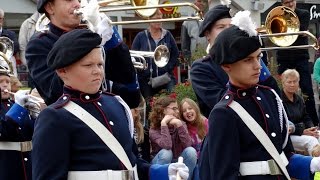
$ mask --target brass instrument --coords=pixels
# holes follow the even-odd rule
[[[129,2],[125,0],[110,0],[108,1],[98,1],[99,7],[99,12],[104,13],[109,12],[134,10],[140,17],[145,18],[142,20],[125,21],[117,22],[110,22],[110,24],[114,25],[137,24],[145,23],[162,22],[171,22],[191,20],[203,20],[203,14],[198,7],[191,3],[184,3],[162,4],[159,5],[159,0],[130,0],[131,7],[118,7],[127,3]],[[176,7],[180,7],[183,6],[188,6],[192,8],[197,11],[197,16],[191,16],[174,18],[160,19],[148,19],[155,13],[157,8]],[[43,14],[36,23],[36,31],[47,31],[48,27],[49,19]],[[74,14],[80,15],[83,14],[83,8],[74,10]],[[117,7],[111,8],[116,5]]]
[[[264,51],[268,50],[291,49],[302,49],[313,48],[318,51],[319,45],[317,39],[314,35],[307,31],[299,31],[300,27],[300,22],[295,12],[291,9],[287,7],[283,6],[279,6],[274,8],[268,13],[265,24],[265,28],[266,34],[260,34],[259,36],[262,38],[268,37],[274,44],[281,47],[272,47],[260,48]],[[309,45],[290,46],[298,39],[298,35],[302,35],[307,36],[313,40],[315,44]],[[261,33],[261,28],[260,31]]]
[[[156,66],[160,67],[164,67],[168,62],[170,57],[170,53],[168,48],[164,45],[159,45],[155,50],[154,52],[144,51],[140,51],[130,50],[131,58],[132,56],[134,60],[133,61],[134,67],[138,69],[146,69],[147,67],[147,63],[145,59],[146,58],[153,58],[154,62],[155,62]],[[139,60],[141,61],[138,61]]]
[[[13,51],[14,47],[13,45],[13,41],[7,37],[0,37],[0,66],[5,67],[3,68],[8,70],[0,70],[3,71],[7,71],[4,73],[7,73],[11,75],[13,75],[13,66],[11,61],[10,60],[10,59],[13,55]],[[5,64],[1,63],[3,62],[7,63]]]

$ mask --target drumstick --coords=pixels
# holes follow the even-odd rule
[[[180,156],[178,159],[178,163],[183,163],[183,157]],[[176,180],[181,180],[181,178],[177,170],[177,173]]]

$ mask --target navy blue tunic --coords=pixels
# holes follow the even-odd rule
[[[262,145],[240,118],[228,105],[233,99],[243,106],[246,110],[264,130],[280,154],[283,150],[289,160],[294,151],[290,139],[289,140],[284,150],[282,148],[286,134],[286,130],[281,131],[279,117],[277,101],[275,100],[275,96],[268,87],[256,86],[249,89],[239,89],[231,85],[222,99],[213,109],[209,117],[209,131],[202,148],[200,160],[200,175],[202,180],[231,180],[244,179],[249,180],[253,179],[266,180],[276,180],[285,179],[285,176],[273,176],[269,175],[251,176],[239,176],[239,168],[240,162],[262,161],[266,161],[272,158]],[[309,164],[304,165],[309,166]]]
[[[33,155],[32,159],[33,167],[33,180],[63,179],[67,179],[68,171],[92,171],[112,169],[113,170],[125,170],[125,167],[115,155],[91,129],[79,119],[63,108],[64,105],[71,100],[86,110],[102,123],[113,135],[117,139],[124,149],[133,167],[137,162],[136,155],[133,153],[134,143],[129,131],[128,121],[125,112],[124,108],[113,95],[103,93],[99,92],[95,94],[87,94],[64,87],[64,94],[59,100],[42,111],[39,116],[35,125],[35,129],[33,139]]]

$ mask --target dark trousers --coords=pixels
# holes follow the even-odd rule
[[[304,59],[306,60],[302,60],[294,61],[296,60],[289,61],[291,60],[282,61],[278,60],[278,73],[281,74],[287,69],[295,69],[299,72],[300,76],[300,80],[299,84],[302,91],[303,95],[307,97],[305,100],[306,110],[309,115],[312,119],[315,126],[319,124],[319,121],[316,110],[315,105],[314,95],[312,86],[311,75],[309,70],[309,66],[308,59]]]

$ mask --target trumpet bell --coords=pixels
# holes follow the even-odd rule
[[[169,48],[168,50],[167,46],[164,45],[160,45],[155,49],[154,54],[154,61],[156,65],[156,66],[161,67],[162,67],[166,66],[169,61],[170,55]]]
[[[300,27],[300,23],[299,19],[292,9],[289,8],[284,6],[279,6],[275,8],[274,8],[269,12],[267,16],[265,25],[267,34],[282,33],[294,33],[299,32]],[[284,47],[292,45],[297,39],[299,35],[289,35],[285,36],[273,36],[268,38],[275,44],[279,46]]]
[[[159,4],[159,0],[131,0],[131,3],[133,7],[146,6],[154,6]],[[155,8],[151,8],[149,9],[136,9],[135,12],[141,17],[146,19],[155,14],[155,13],[157,9]]]

